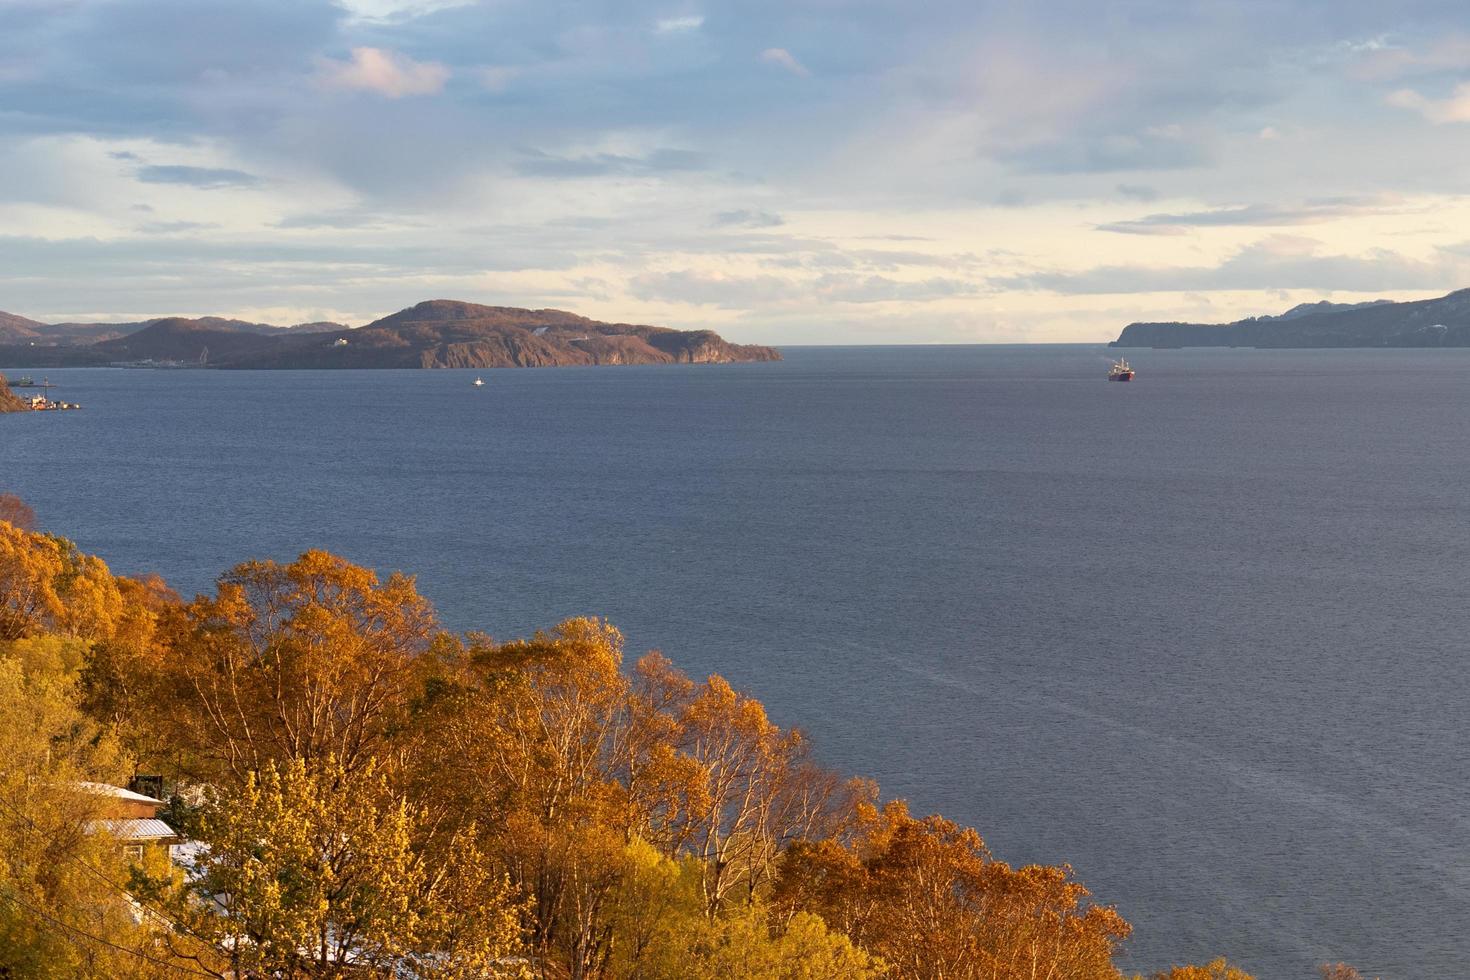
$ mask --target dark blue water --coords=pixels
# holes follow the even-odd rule
[[[413,570],[449,625],[508,637],[578,614],[602,614],[626,631],[631,649],[661,648],[692,673],[719,671],[765,700],[778,721],[808,728],[830,764],[878,778],[887,792],[978,827],[1002,858],[1066,863],[1137,926],[1125,963],[1135,970],[1228,954],[1264,978],[1309,978],[1320,961],[1343,959],[1391,980],[1470,977],[1470,600],[1470,352],[1138,352],[1135,384],[1108,384],[1099,347],[793,349],[779,365],[493,371],[479,390],[465,372],[248,373],[81,370],[47,372],[84,412],[0,418],[0,486],[27,497],[43,521],[128,574],[155,570],[189,593],[243,557],[287,557],[317,545],[383,570]]]

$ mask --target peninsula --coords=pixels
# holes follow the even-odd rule
[[[1186,347],[1327,348],[1369,348],[1470,347],[1470,288],[1433,299],[1398,303],[1381,300],[1362,304],[1305,303],[1279,315],[1253,317],[1227,324],[1203,324],[1176,322],[1140,322],[1127,325],[1111,347],[1181,348]]]
[[[780,360],[780,353],[771,347],[730,344],[711,330],[684,331],[654,326],[601,322],[564,311],[498,307],[432,299],[355,329],[330,322],[281,327],[213,317],[195,318],[173,317],[132,323],[47,324],[0,312],[0,363],[8,367],[117,366],[193,366],[246,369],[417,368],[477,368],[686,363],[721,363]]]

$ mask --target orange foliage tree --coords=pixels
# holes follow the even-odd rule
[[[272,762],[334,758],[349,772],[367,763],[383,747],[388,734],[402,725],[432,663],[428,653],[436,622],[431,606],[416,592],[412,578],[395,574],[384,583],[371,571],[321,551],[310,551],[288,565],[265,560],[243,563],[221,577],[216,596],[199,598],[168,615],[162,629],[166,680],[175,704],[176,736],[187,743],[198,759],[241,780]]]
[[[101,559],[81,553],[72,542],[56,536],[29,532],[8,522],[0,520],[0,641],[18,639],[44,631],[55,632],[90,640],[100,639],[110,634],[121,611],[122,601],[116,582]]]
[[[35,512],[18,495],[6,493],[0,493],[0,522],[6,522],[22,530],[31,531],[35,529]]]
[[[796,843],[785,853],[776,892],[778,906],[788,911],[811,910],[890,964],[896,976],[918,980],[1005,980],[1020,976],[1053,980],[1111,980],[1119,975],[1110,962],[1114,949],[1129,934],[1129,926],[1114,909],[1089,903],[1087,890],[1064,867],[1030,866],[1014,869],[992,857],[977,833],[936,816],[915,820],[899,802],[873,815],[850,847],[835,840]]]
[[[1219,958],[1203,966],[1195,965],[1175,966],[1168,970],[1159,972],[1153,975],[1153,980],[1253,980],[1250,974],[1231,964],[1224,958]]]
[[[538,973],[557,978],[723,976],[738,962],[771,978],[886,975],[901,980],[1118,980],[1111,958],[1130,928],[1113,908],[1097,904],[1065,866],[1012,867],[994,858],[977,833],[935,816],[916,820],[900,802],[877,809],[877,787],[818,767],[801,732],[776,726],[761,704],[716,675],[697,683],[655,652],[626,670],[622,635],[601,620],[575,619],[531,638],[498,644],[479,634],[460,639],[440,632],[432,609],[405,575],[386,578],[319,550],[286,564],[247,561],[222,576],[216,593],[184,604],[158,581],[117,579],[66,541],[0,522],[0,642],[58,632],[83,654],[83,707],[170,774],[208,783],[230,800],[287,771],[319,797],[353,805],[344,787],[370,784],[381,812],[413,814],[391,827],[421,923],[413,934],[381,933],[395,951],[434,956],[472,937],[488,966],[523,939]],[[315,824],[290,808],[296,789],[276,793],[279,821],[252,814],[240,847]],[[1156,975],[1159,980],[1249,980],[1224,960]],[[346,936],[343,911],[310,920],[317,935]],[[476,901],[499,923],[490,939],[473,931]],[[227,841],[216,809],[198,827]],[[339,962],[356,955],[356,940],[333,953]],[[366,840],[376,819],[352,825]],[[258,907],[274,916],[270,888]],[[456,869],[439,886],[432,870]]]

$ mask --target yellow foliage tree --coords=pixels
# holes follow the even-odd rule
[[[632,826],[625,791],[616,774],[624,769],[628,743],[627,686],[620,673],[622,638],[615,629],[592,619],[577,619],[527,640],[500,645],[479,644],[470,652],[474,681],[423,721],[428,734],[417,742],[420,754],[408,768],[437,775],[422,791],[440,801],[436,809],[448,818],[476,819],[484,829],[485,845],[528,899],[526,929],[539,958],[559,963],[570,978],[597,976],[606,959],[609,939],[607,916],[622,867],[621,852]]]
[[[178,965],[169,965],[165,937],[147,920],[139,922],[125,889],[127,876],[117,844],[96,826],[98,798],[78,788],[81,780],[117,781],[129,768],[116,743],[80,712],[65,660],[51,655],[63,648],[38,638],[24,642],[25,658],[0,654],[0,977],[91,980],[98,977],[141,978],[178,974]]]
[[[675,862],[645,842],[634,840],[624,850],[625,867],[612,915],[612,956],[606,975],[629,980],[770,980],[868,980],[884,975],[884,963],[853,945],[847,937],[833,931],[815,914],[800,912],[783,924],[774,922],[762,901],[749,902],[710,917],[706,914],[704,877],[699,859],[691,856]]]
[[[113,728],[141,764],[155,771],[165,768],[176,771],[183,767],[174,762],[181,750],[169,733],[172,711],[191,709],[173,702],[162,685],[164,677],[163,651],[157,634],[161,620],[181,606],[179,597],[154,575],[143,579],[115,578],[121,601],[121,610],[110,635],[92,644],[85,655],[81,677],[85,709],[91,716]]]
[[[46,833],[0,824],[0,976],[129,976],[186,966],[223,976],[331,977],[393,972],[450,980],[535,973],[553,980],[807,980],[887,976],[907,980],[1119,980],[1111,956],[1130,928],[1114,909],[1094,903],[1067,867],[1012,867],[993,858],[978,834],[937,817],[914,820],[900,803],[878,810],[876,787],[816,767],[801,732],[777,727],[760,703],[716,676],[697,684],[656,653],[624,672],[622,635],[603,621],[582,618],[510,644],[443,635],[410,578],[376,574],[320,551],[288,564],[248,561],[221,577],[216,595],[184,604],[160,583],[119,579],[63,539],[28,533],[0,520],[0,803],[18,806]],[[186,879],[164,867],[134,875],[135,896],[184,922],[174,931],[120,919],[118,896],[93,894],[57,869],[111,859],[67,780],[126,767],[108,724],[162,771],[202,780],[211,797],[197,824],[205,850],[198,876]],[[1154,980],[1250,980],[1223,960],[1157,974]],[[84,921],[119,941],[113,948],[65,930]]]
[[[220,976],[327,977],[373,973],[447,978],[520,975],[518,909],[505,882],[488,873],[471,837],[461,834],[435,853],[423,848],[422,812],[396,795],[370,762],[351,772],[330,758],[310,765],[298,758],[277,767],[273,764],[211,800],[200,820],[201,855],[191,882],[170,895],[173,915],[227,954]],[[168,882],[160,882],[157,895],[168,894]]]
[[[616,937],[611,922],[627,870],[623,848],[633,839],[650,840],[668,858],[695,856],[703,914],[713,920],[728,907],[752,903],[765,884],[780,848],[794,838],[821,832],[848,786],[806,760],[804,740],[771,724],[759,702],[735,692],[720,677],[696,686],[656,654],[639,663],[636,683],[622,674],[622,636],[597,620],[577,619],[527,640],[503,644],[475,643],[467,657],[471,667],[461,689],[438,700],[435,710],[419,719],[425,733],[407,770],[437,775],[421,789],[445,816],[472,814],[487,831],[486,848],[499,856],[511,878],[530,898],[527,930],[540,957],[560,963],[572,979],[602,975]]]
[[[123,605],[117,587],[105,564],[98,558],[80,553],[72,542],[52,535],[32,533],[0,520],[0,641],[14,640],[45,631],[60,632],[92,640],[108,636]]]

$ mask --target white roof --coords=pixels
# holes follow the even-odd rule
[[[94,821],[92,826],[102,829],[121,840],[128,841],[146,841],[177,837],[177,833],[163,820],[155,819],[124,819],[120,820],[102,820]]]
[[[102,783],[81,781],[77,784],[83,791],[97,795],[106,796],[126,800],[131,802],[146,803],[162,806],[166,802],[124,788]]]

